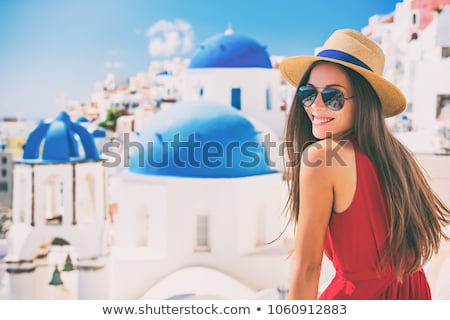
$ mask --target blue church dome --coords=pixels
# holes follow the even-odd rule
[[[75,162],[97,160],[101,160],[92,134],[81,124],[72,122],[68,114],[62,111],[57,117],[50,122],[41,121],[38,125],[29,135],[23,148],[23,160],[34,163]],[[78,137],[85,154],[80,156],[79,152],[77,137]]]
[[[264,46],[263,46],[253,39],[247,36],[231,33],[227,33],[214,36],[208,39],[203,43],[199,47],[194,54],[190,62],[189,68],[272,68],[270,57]]]
[[[260,134],[249,120],[238,111],[232,107],[209,101],[181,102],[176,103],[169,108],[161,111],[147,121],[144,129],[130,147],[130,171],[135,173],[149,175],[201,178],[226,178],[241,177],[265,174],[276,172],[269,166],[266,151],[260,139]]]

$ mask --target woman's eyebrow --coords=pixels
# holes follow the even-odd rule
[[[345,87],[343,85],[339,84],[328,84],[324,87],[320,87],[316,86],[313,84],[308,82],[307,85],[310,85],[314,87],[315,88],[321,89],[331,87],[339,87],[345,89]]]

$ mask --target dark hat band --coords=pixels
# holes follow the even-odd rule
[[[316,55],[319,57],[329,58],[346,62],[353,64],[366,69],[373,72],[373,70],[367,65],[363,62],[357,58],[345,52],[338,50],[328,49],[320,52]]]

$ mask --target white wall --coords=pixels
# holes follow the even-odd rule
[[[280,174],[272,174],[250,177],[226,179],[197,179],[143,176],[129,173],[123,176],[123,184],[118,184],[124,192],[120,193],[118,218],[123,215],[114,231],[116,239],[116,247],[113,247],[114,275],[113,299],[134,299],[142,295],[161,279],[179,269],[190,266],[203,266],[212,268],[232,277],[253,289],[274,288],[281,284],[285,284],[290,275],[290,265],[287,257],[288,251],[281,240],[270,246],[262,246],[261,242],[273,240],[282,229],[283,224],[280,219],[284,193],[283,182]],[[154,223],[165,237],[161,242],[163,249],[167,245],[166,256],[155,256],[152,248],[132,249],[130,241],[125,240],[127,232],[135,227],[139,220],[131,215],[138,214],[133,208],[144,199],[150,204],[156,203],[150,214],[150,221],[159,221]],[[209,214],[209,251],[196,251],[196,218],[198,214]],[[151,192],[153,184],[167,188],[165,192]],[[158,203],[165,203],[166,207],[165,211],[157,213],[156,208],[163,209]],[[157,199],[165,196],[167,201]],[[126,242],[121,249],[122,241]],[[120,225],[128,222],[128,226]],[[135,253],[134,259],[130,251]]]
[[[437,18],[437,28],[436,41],[437,45],[442,46],[450,46],[450,31],[449,33],[450,27],[450,5],[446,5],[443,10],[439,14],[435,13],[435,17]]]
[[[450,95],[450,59],[445,60],[421,61],[416,64],[414,83],[414,101],[415,103],[413,109],[414,118],[418,120],[416,123],[422,129],[430,128],[436,123],[437,95],[442,94]]]
[[[23,221],[24,223],[29,225],[31,224],[32,206],[32,196],[28,196],[32,194],[32,166],[28,165],[20,164],[14,164],[13,187],[13,204],[12,208],[13,212],[13,218],[12,216],[14,222],[19,222]]]
[[[94,222],[103,222],[107,217],[107,206],[106,181],[107,177],[102,162],[88,162],[75,164],[75,177],[76,185],[75,190],[76,194],[75,205],[77,224],[80,224]]]
[[[113,197],[118,204],[118,209],[115,217],[113,226],[115,251],[121,255],[131,258],[136,257],[147,259],[161,259],[168,256],[168,228],[167,207],[169,201],[174,201],[169,193],[167,182],[162,179],[149,179],[145,176],[134,174],[127,172],[123,172],[115,184],[116,188],[112,191]]]
[[[205,68],[203,69],[187,69],[182,78],[182,94],[183,100],[195,100],[199,98],[199,88],[204,88],[204,100],[213,100],[227,105],[231,105],[231,88],[241,88],[241,94],[242,110],[250,111],[254,108],[260,111],[264,111],[266,104],[266,88],[270,87],[272,90],[272,105],[274,109],[281,104],[280,87],[281,78],[278,69],[250,68]]]
[[[15,189],[13,221],[8,237],[8,260],[12,261],[11,267],[17,268],[18,271],[23,271],[30,267],[37,267],[29,272],[9,273],[10,297],[14,299],[40,299],[53,298],[58,299],[93,298],[108,299],[110,278],[105,270],[105,258],[108,254],[109,224],[106,206],[106,175],[101,161],[96,162],[53,164],[15,164]],[[77,271],[64,273],[63,286],[49,287],[48,283],[54,270],[54,265],[59,264],[61,273],[64,261],[58,260],[58,248],[54,251],[50,251],[48,258],[37,257],[46,246],[56,237],[65,239],[72,245],[77,254],[72,256],[73,263],[89,267],[94,266],[97,276],[92,279],[84,273],[78,278]],[[57,199],[52,211],[62,215],[62,223],[48,223],[46,213],[50,199]],[[74,215],[74,206],[82,215],[91,210],[91,219],[78,219]],[[49,177],[55,181],[54,190],[49,189]],[[19,261],[30,261],[29,266]],[[32,220],[32,207],[34,211],[34,220]],[[83,291],[78,294],[78,289],[82,287]],[[67,256],[64,251],[61,258]],[[21,214],[25,217],[21,222]],[[93,275],[90,269],[88,275]]]
[[[200,99],[216,101],[223,104],[231,106],[231,88],[241,88],[241,111],[263,122],[280,137],[282,136],[286,115],[280,108],[285,94],[282,87],[280,74],[278,69],[250,68],[203,68],[199,69],[187,69],[185,73],[180,80],[182,84],[181,95],[183,100],[196,100]],[[270,88],[270,100],[271,110],[266,110],[266,89]],[[203,87],[203,97],[199,96],[199,89]]]
[[[34,211],[34,219],[35,227],[41,227],[46,225],[46,205],[48,205],[48,197],[46,184],[48,178],[54,177],[62,182],[63,186],[62,198],[62,224],[68,226],[72,224],[73,220],[73,172],[72,164],[55,164],[53,165],[35,165],[34,168]]]

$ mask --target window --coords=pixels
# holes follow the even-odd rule
[[[438,95],[437,98],[437,104],[436,119],[442,121],[449,121],[450,119],[450,95]]]
[[[210,251],[209,242],[209,216],[207,215],[198,215],[196,219],[196,232],[197,230],[196,239],[196,246],[195,251],[199,252],[201,251],[205,252],[209,252]]]
[[[96,197],[95,178],[92,173],[88,173],[83,180],[79,179],[79,183],[83,183],[81,190],[82,194],[81,199],[81,212],[77,212],[77,221],[81,223],[89,223],[94,222],[95,218],[96,206]]]
[[[267,88],[266,91],[266,110],[270,110],[272,109],[271,96],[271,92],[270,88]]]
[[[17,179],[17,197],[20,199],[17,201],[15,201],[15,205],[16,205],[14,209],[16,209],[18,213],[18,222],[25,222],[25,204],[26,200],[23,198],[28,194],[25,192],[26,188],[26,179],[24,174],[20,172],[20,176]]]
[[[50,176],[45,180],[44,185],[44,190],[45,194],[44,205],[45,223],[49,225],[61,225],[63,216],[64,205],[63,200],[64,202],[64,185],[62,180],[58,177],[54,176]]]
[[[2,164],[5,165],[8,163],[8,158],[4,156],[2,158]]]
[[[8,192],[8,183],[6,182],[0,182],[0,192]]]
[[[239,88],[232,88],[231,91],[231,105],[238,110],[241,110],[241,89]]]
[[[413,110],[413,104],[411,103],[407,103],[407,107],[405,111],[408,112],[412,112]]]
[[[442,58],[446,58],[450,57],[450,47],[442,47]]]
[[[7,176],[7,170],[6,169],[2,169],[1,172],[1,177],[4,178]]]

